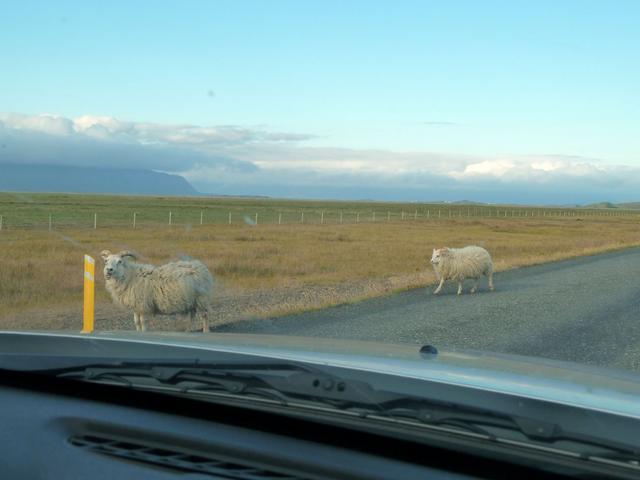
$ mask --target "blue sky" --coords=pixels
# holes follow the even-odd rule
[[[456,194],[473,180],[529,183],[566,181],[574,187],[573,170],[591,166],[578,180],[591,176],[640,167],[637,133],[640,119],[639,2],[538,1],[358,2],[241,1],[161,2],[22,2],[4,4],[0,32],[0,111],[34,117],[47,113],[72,120],[81,117],[113,118],[128,125],[193,126],[200,129],[198,143],[175,141],[176,135],[127,137],[127,141],[164,144],[258,166],[260,177],[222,179],[228,189],[264,184],[285,178],[295,186],[296,172],[331,177],[347,174],[354,184],[364,174],[375,198],[375,187],[414,172],[442,175],[456,183]],[[220,147],[209,138],[204,150],[201,136],[215,128],[217,142],[222,132],[272,132],[292,137],[285,141],[250,140]],[[187,170],[176,169],[204,190],[222,189],[219,165],[199,160]],[[611,179],[611,198],[633,194]],[[13,131],[15,120],[4,119],[4,129]],[[22,119],[22,134],[32,124]],[[51,134],[41,127],[36,133]],[[491,200],[489,191],[482,199]]]

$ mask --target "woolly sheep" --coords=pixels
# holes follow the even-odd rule
[[[145,317],[149,315],[190,314],[191,322],[199,316],[202,320],[203,332],[209,331],[208,315],[213,286],[213,278],[206,266],[201,261],[193,260],[172,262],[157,267],[152,265],[137,263],[135,254],[127,250],[113,255],[108,249],[100,252],[105,265],[103,271],[107,289],[115,302],[129,308],[133,311],[135,327],[139,331],[146,331]]]
[[[478,279],[483,275],[487,276],[489,288],[492,292],[494,290],[493,279],[493,263],[490,255],[484,248],[477,246],[468,246],[460,249],[452,248],[448,248],[434,249],[431,260],[436,276],[440,283],[433,294],[439,294],[446,280],[457,280],[458,284],[458,295],[462,294],[462,286],[465,278],[472,278],[476,280],[470,292],[474,294],[478,286]]]

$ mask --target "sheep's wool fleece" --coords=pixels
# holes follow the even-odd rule
[[[173,262],[156,267],[151,265],[127,262],[126,276],[123,281],[108,280],[105,285],[116,301],[138,313],[147,314],[173,314],[190,312],[208,304],[212,295],[213,279],[207,268],[202,262],[195,260]]]
[[[453,279],[478,278],[484,274],[492,271],[493,267],[491,258],[488,252],[484,248],[476,246],[469,246],[459,249],[453,248],[449,248],[447,252],[442,254],[440,263],[434,266],[437,274],[444,279]]]

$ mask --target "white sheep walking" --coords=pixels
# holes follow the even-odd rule
[[[191,322],[199,316],[202,320],[203,333],[209,331],[208,315],[213,289],[213,277],[205,265],[197,260],[171,262],[157,267],[152,265],[137,263],[135,254],[126,250],[114,255],[108,249],[100,252],[105,265],[103,271],[107,289],[115,302],[133,310],[136,331],[146,331],[145,317],[149,315],[190,314]]]
[[[439,294],[446,280],[457,280],[458,284],[458,295],[462,294],[463,281],[467,278],[472,278],[476,280],[470,292],[474,294],[478,286],[478,279],[483,275],[487,276],[489,288],[492,292],[494,290],[493,279],[493,263],[490,255],[484,248],[477,246],[468,246],[460,249],[452,248],[448,248],[434,249],[431,260],[436,276],[440,283],[433,294]]]

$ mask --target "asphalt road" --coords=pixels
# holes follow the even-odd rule
[[[413,290],[389,296],[287,317],[253,320],[220,326],[216,331],[278,334],[434,345],[441,348],[458,348],[537,356],[640,371],[640,248],[627,250],[507,271],[494,275],[495,292],[489,292],[484,278],[477,293],[456,296],[456,283],[450,283],[438,297],[432,294],[434,287]],[[469,281],[464,284],[467,293],[473,282]]]

